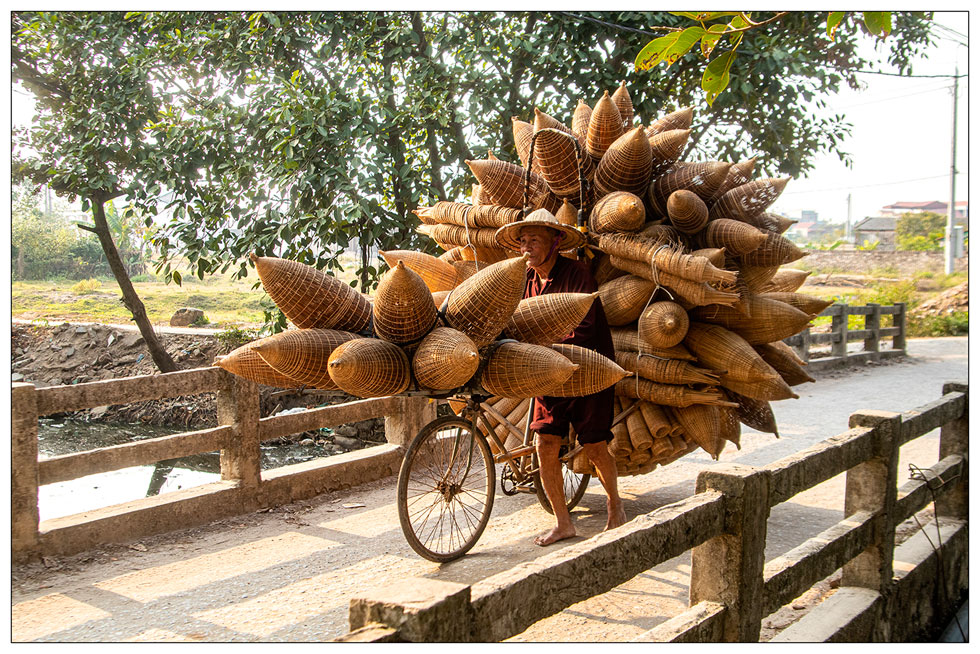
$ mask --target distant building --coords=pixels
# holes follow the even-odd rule
[[[895,231],[897,218],[893,216],[872,216],[859,221],[853,228],[855,246],[869,245],[875,242],[879,243],[878,249],[892,251],[896,249]]]
[[[937,213],[943,215],[948,215],[948,203],[940,201],[930,201],[926,202],[898,202],[881,208],[881,214],[891,216],[899,216],[905,213],[919,213],[928,212]],[[957,201],[955,207],[954,218],[958,220],[966,220],[968,217],[968,201]]]
[[[841,226],[826,222],[801,220],[787,229],[783,236],[797,243],[807,243],[815,241],[826,235],[831,233]]]
[[[816,223],[820,223],[818,212],[811,210],[802,210],[800,222]]]

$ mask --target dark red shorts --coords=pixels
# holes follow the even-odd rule
[[[576,431],[578,443],[585,444],[611,441],[613,437],[611,430],[614,411],[615,387],[611,387],[589,396],[571,398],[561,397],[535,397],[534,410],[530,427],[536,432],[566,437],[570,424]]]

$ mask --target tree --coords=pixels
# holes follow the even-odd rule
[[[902,214],[897,220],[895,231],[898,250],[942,250],[945,236],[946,217],[940,214],[932,212],[910,212]]]

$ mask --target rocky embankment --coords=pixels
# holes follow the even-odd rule
[[[31,383],[38,387],[73,384],[159,373],[141,335],[136,331],[101,325],[64,324],[52,326],[13,324],[12,329],[12,381]],[[121,405],[108,405],[62,415],[68,418],[84,421],[135,423],[175,426],[199,429],[216,426],[217,416],[214,392]],[[237,347],[238,343],[226,342],[212,334],[160,333],[160,338],[169,354],[182,370],[210,366],[216,358]],[[331,433],[315,432],[294,435],[290,440],[313,439],[332,452],[346,451],[384,440],[383,418],[335,428]],[[339,403],[353,398],[311,391],[291,391],[259,386],[262,417],[290,410]]]

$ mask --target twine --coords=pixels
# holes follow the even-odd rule
[[[641,316],[649,307],[658,290],[663,289],[673,302],[674,297],[668,289],[660,284],[659,280],[658,269],[655,262],[656,256],[659,251],[665,248],[670,249],[667,244],[659,246],[651,259],[651,266],[653,281],[656,285],[641,313]],[[668,358],[658,356],[652,353],[647,353],[643,352],[643,345],[646,343],[640,337],[637,331],[637,371],[634,376],[635,386],[635,393],[639,398],[639,364],[642,357],[647,356],[655,359],[664,360],[669,360]]]
[[[471,248],[474,254],[474,260],[477,272],[480,272],[479,261],[479,256],[475,245],[472,244],[469,229],[469,220],[468,215],[473,205],[468,205],[464,210],[464,215],[463,215],[466,244],[463,249]]]

